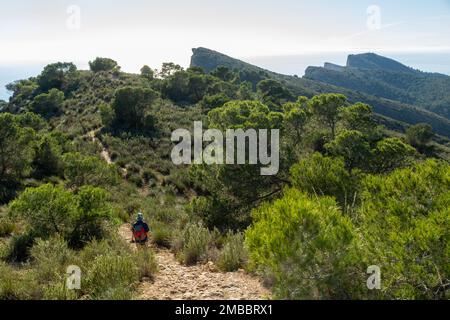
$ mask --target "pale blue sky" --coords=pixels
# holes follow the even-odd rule
[[[313,1],[291,0],[229,0],[225,1],[185,0],[144,1],[138,0],[116,1],[96,0],[23,0],[1,1],[0,8],[0,64],[14,64],[35,63],[61,60],[77,62],[82,65],[96,56],[106,56],[116,59],[126,71],[136,71],[145,63],[157,68],[163,61],[173,61],[186,66],[189,62],[192,47],[205,46],[238,57],[246,58],[253,57],[335,52],[353,53],[370,51],[384,54],[404,52],[412,53],[429,52],[450,53],[450,0],[409,1],[405,0],[317,0]],[[380,9],[380,30],[372,30],[367,27],[367,8],[376,4]],[[68,14],[67,9],[71,4],[80,7],[80,30],[72,30],[67,27]]]

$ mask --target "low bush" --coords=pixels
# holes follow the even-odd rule
[[[93,156],[85,156],[79,153],[68,153],[63,156],[63,162],[64,176],[68,181],[68,186],[72,188],[79,188],[85,185],[99,186],[108,186],[108,187],[119,184],[119,175],[117,167],[112,164],[107,164],[104,160],[99,157]]]
[[[148,168],[144,170],[142,175],[146,183],[148,183],[152,180],[154,181],[158,181],[158,173],[154,170],[150,168]]]
[[[89,244],[79,253],[78,260],[84,274],[82,285],[82,293],[91,299],[123,300],[132,299],[136,285],[143,277],[152,278],[158,269],[153,251],[149,248],[144,248],[135,252],[131,250],[129,244],[119,237],[115,235],[109,238],[99,241],[93,241]]]
[[[0,237],[5,237],[11,235],[16,229],[15,223],[6,218],[0,218]]]
[[[9,265],[2,261],[0,261],[0,300],[17,300],[38,299],[41,297],[40,293],[41,289],[35,280],[34,273],[32,269],[24,268],[17,269],[13,266]]]
[[[75,290],[71,290],[66,287],[65,279],[63,279],[58,282],[52,283],[43,287],[42,299],[47,300],[75,300],[78,298],[77,291]]]
[[[56,279],[63,281],[64,280],[67,267],[75,262],[75,253],[69,249],[67,242],[59,236],[44,240],[38,239],[35,245],[31,248],[30,252],[33,264],[34,264],[35,268],[36,279],[43,284],[54,281]]]
[[[178,244],[181,250],[179,254],[179,258],[181,262],[187,265],[192,265],[202,260],[205,260],[207,257],[208,248],[211,241],[211,235],[208,229],[204,227],[201,223],[188,223],[182,232],[181,237]]]
[[[137,252],[136,262],[139,268],[139,271],[140,279],[144,278],[152,278],[155,273],[156,273],[158,268],[155,256],[152,250],[148,247],[141,247]]]
[[[17,276],[13,268],[9,266],[4,262],[0,261],[0,300],[15,300],[19,298],[19,295],[17,291],[18,287],[18,283]]]
[[[171,247],[173,232],[171,227],[163,223],[159,222],[154,222],[150,225],[152,225],[151,231],[152,243],[156,244],[158,246],[169,248]]]
[[[242,233],[236,233],[234,234],[230,232],[226,237],[225,244],[219,254],[217,264],[220,270],[228,272],[236,271],[244,266],[246,262],[247,258],[247,254],[246,250],[244,246],[244,237]]]
[[[35,244],[29,250],[29,264],[25,265],[28,269],[18,268],[0,261],[0,299],[34,299],[59,300],[88,299],[132,299],[137,283],[144,278],[151,278],[157,270],[156,259],[150,247],[134,252],[127,243],[111,229],[111,236],[102,240],[93,240],[80,250],[71,249],[66,240],[59,236],[54,236],[45,240],[36,238]],[[71,290],[66,287],[67,269],[71,265],[80,266],[82,274],[80,290]]]
[[[94,240],[89,243],[79,252],[78,257],[81,265],[88,265],[94,261],[96,257],[103,255],[107,253],[113,254],[118,256],[123,255],[131,255],[132,253],[129,244],[117,235],[114,230],[111,230],[110,236],[107,238],[100,241],[98,240]]]
[[[131,299],[134,287],[139,280],[140,273],[134,258],[130,255],[118,256],[110,252],[107,252],[103,255],[96,257],[92,263],[88,268],[85,277],[83,277],[82,286],[91,299],[111,299],[115,298],[122,299]]]
[[[330,196],[335,197],[338,202],[344,209],[354,202],[357,194],[359,179],[358,175],[352,175],[345,167],[344,161],[340,158],[325,157],[319,153],[316,153],[294,165],[291,169],[291,180],[294,187],[315,196]]]
[[[7,261],[16,262],[24,262],[28,259],[31,248],[35,240],[35,238],[33,234],[29,232],[22,234],[13,236],[6,249],[5,256]]]

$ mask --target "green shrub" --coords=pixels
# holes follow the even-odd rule
[[[112,124],[115,118],[115,114],[114,111],[110,105],[104,103],[99,106],[100,116],[101,114],[102,124],[106,127],[110,127]]]
[[[198,262],[207,258],[207,254],[209,245],[211,240],[211,236],[209,230],[199,223],[189,223],[182,232],[180,245],[181,249],[180,258],[183,263],[187,265],[192,265]]]
[[[242,233],[238,233],[234,234],[230,232],[227,236],[225,241],[226,241],[224,246],[220,252],[218,259],[217,264],[220,270],[228,272],[236,271],[244,266],[246,262],[247,257],[247,253],[244,246],[244,237]]]
[[[131,299],[137,283],[143,277],[151,277],[156,271],[156,264],[153,253],[150,248],[143,252],[133,252],[128,244],[121,238],[112,231],[113,233],[110,237],[101,241],[94,240],[84,247],[78,257],[79,264],[84,275],[82,279],[82,293],[91,299]]]
[[[406,138],[409,143],[420,151],[424,151],[431,139],[434,135],[432,125],[424,123],[420,123],[409,127],[406,132]]]
[[[249,249],[249,254],[252,267],[275,278],[274,289],[276,297],[290,299],[344,299],[354,294],[357,288],[363,289],[364,277],[364,272],[353,274],[350,266],[357,265],[357,255],[352,254],[355,236],[355,230],[349,218],[343,215],[332,198],[326,197],[321,197],[313,199],[295,189],[286,189],[283,197],[272,204],[264,204],[253,211],[254,224],[246,231],[246,244]]]
[[[0,300],[15,300],[19,298],[18,289],[18,281],[17,276],[14,271],[13,268],[4,263],[5,262],[0,261]]]
[[[156,273],[158,268],[155,256],[152,251],[151,248],[147,247],[142,247],[137,251],[136,256],[136,263],[139,269],[140,280],[141,279],[145,277],[148,278],[152,278],[155,273]]]
[[[378,142],[374,151],[374,158],[373,162],[374,172],[379,173],[388,173],[394,170],[394,169],[404,167],[412,162],[412,157],[416,151],[414,149],[397,138],[387,138]]]
[[[315,153],[308,158],[301,161],[291,168],[291,179],[293,186],[312,195],[323,196],[331,196],[335,197],[341,206],[345,208],[354,202],[357,194],[359,179],[357,175],[353,175],[346,170],[344,162],[342,158],[337,158],[325,157],[319,153]]]
[[[106,186],[117,185],[119,181],[119,176],[118,171],[115,165],[107,163],[99,157],[93,156],[85,156],[79,153],[68,153],[63,156],[64,175],[68,182],[69,187],[79,188],[85,185],[99,186]]]
[[[35,135],[34,129],[23,127],[20,123],[21,117],[6,113],[0,113],[0,147],[2,151],[0,155],[0,162],[2,166],[2,170],[0,170],[0,204],[8,203],[15,195],[21,184],[21,180],[32,172],[32,163],[34,155]]]
[[[109,58],[106,58],[98,57],[94,60],[89,62],[89,66],[91,71],[96,73],[98,72],[105,71],[119,71],[120,67],[117,62]]]
[[[66,287],[65,279],[62,280],[45,286],[44,285],[42,299],[47,300],[74,300],[78,299],[77,291],[75,290],[71,290]]]
[[[31,104],[31,109],[36,113],[41,115],[45,118],[49,118],[61,114],[62,105],[64,101],[64,93],[59,90],[54,88],[47,93],[43,93],[36,96]]]
[[[118,207],[117,207],[113,209],[114,213],[113,216],[119,218],[121,222],[125,222],[123,223],[129,222],[130,218],[130,216],[129,212],[128,212],[122,208]]]
[[[39,299],[41,296],[41,288],[34,278],[34,273],[32,269],[24,268],[16,268],[15,266],[7,264],[0,260],[0,300],[22,300]]]
[[[142,209],[147,218],[151,223],[151,225],[156,224],[156,226],[150,231],[157,231],[159,222],[168,226],[169,226],[173,229],[183,229],[189,221],[192,221],[191,217],[185,211],[183,206],[185,202],[181,199],[170,194],[165,193],[163,196],[154,197],[150,197],[145,200],[141,209]]]
[[[448,284],[450,275],[450,164],[433,160],[429,160],[410,168],[397,170],[387,176],[369,176],[364,180],[362,198],[363,202],[358,213],[361,236],[365,241],[367,259],[373,264],[382,267],[382,278],[384,290],[378,292],[377,298],[390,299],[450,299]]]
[[[76,201],[70,192],[60,187],[55,187],[49,184],[36,188],[28,188],[10,205],[12,216],[22,218],[29,224],[30,229],[34,231],[35,235],[39,237],[47,237],[53,234],[58,233],[66,234],[71,228],[73,218],[76,214]]]
[[[117,234],[115,230],[110,230],[110,236],[100,241],[94,240],[88,243],[79,253],[78,257],[81,265],[87,266],[94,261],[96,257],[100,256],[106,254],[104,253],[113,254],[118,256],[127,255],[131,255],[132,251],[128,243],[124,240]]]
[[[205,95],[202,100],[201,103],[202,107],[206,110],[210,110],[216,108],[221,107],[226,103],[230,101],[230,98],[224,94],[222,93],[218,93],[220,94],[210,95]]]
[[[137,211],[139,211],[141,206],[139,201],[135,200],[127,200],[126,204],[125,205],[124,209],[128,215],[132,215],[136,214]]]
[[[171,247],[172,239],[173,236],[172,231],[172,227],[160,222],[154,222],[153,221],[151,230],[152,242],[157,245],[162,247],[169,248]]]
[[[83,186],[75,197],[78,204],[77,207],[77,215],[75,216],[73,229],[68,239],[71,246],[75,247],[79,247],[93,239],[101,239],[106,235],[107,231],[105,226],[112,217],[112,211],[109,203],[110,195],[106,190],[89,186]]]
[[[105,300],[131,300],[133,297],[134,292],[132,287],[114,287],[106,289],[103,293],[98,299]]]
[[[45,135],[42,135],[36,145],[35,150],[35,155],[33,163],[34,171],[33,177],[40,179],[54,175],[60,175],[61,159],[61,155],[62,151],[57,139],[53,136],[49,134]]]
[[[144,183],[142,178],[140,174],[139,173],[129,172],[127,175],[126,179],[131,183],[132,183],[138,187],[140,188],[143,187]]]
[[[85,277],[83,277],[82,286],[92,299],[111,299],[115,298],[124,299],[130,299],[134,287],[139,280],[140,272],[136,265],[134,257],[130,255],[125,255],[119,256],[105,251],[104,255],[96,257],[88,269]],[[117,295],[118,291],[121,294]]]
[[[16,226],[14,222],[13,223],[10,219],[4,218],[0,218],[0,237],[5,237],[10,235],[16,230]]]
[[[105,190],[89,186],[82,187],[76,195],[59,187],[47,184],[37,188],[27,188],[10,206],[12,215],[24,219],[28,224],[31,231],[36,237],[47,238],[53,235],[58,234],[70,242],[71,246],[77,247],[94,238],[101,238],[103,234],[103,222],[111,217],[111,209],[108,202],[110,196]]]
[[[156,119],[153,115],[149,113],[149,107],[154,103],[158,96],[158,93],[151,89],[137,86],[127,86],[118,89],[115,93],[114,101],[113,101],[112,106],[115,116],[113,123],[113,128],[129,132],[147,134],[154,131]]]
[[[13,266],[8,265],[1,261],[0,262],[0,300],[23,300],[42,299],[42,288],[35,279],[35,275],[33,269],[23,268],[17,269]]]
[[[187,175],[186,174],[184,170],[171,170],[170,176],[166,177],[164,181],[165,186],[166,185],[173,185],[176,189],[177,193],[184,193],[190,189],[188,188],[192,186],[189,176]]]
[[[55,237],[47,240],[37,240],[30,251],[33,262],[37,280],[42,284],[54,281],[55,279],[59,279],[63,280],[65,276],[67,267],[72,264],[74,264],[75,259],[74,254],[68,247],[67,242],[63,239],[59,237]]]
[[[346,168],[350,170],[356,168],[366,171],[370,171],[370,165],[372,157],[370,146],[366,136],[359,131],[343,130],[337,135],[335,139],[325,145],[326,150],[332,155],[338,157],[342,157],[345,162]]]
[[[25,262],[29,258],[30,250],[35,240],[35,236],[29,232],[27,233],[13,236],[11,240],[8,245],[5,255],[8,261],[19,262]]]
[[[352,220],[338,209],[333,199],[325,197],[311,198],[294,189],[286,190],[283,197],[271,204],[265,204],[253,211],[254,224],[246,233],[246,243],[249,249],[251,267],[267,274],[274,279],[274,291],[277,297],[291,299],[449,299],[447,287],[450,271],[448,262],[450,257],[450,215],[450,167],[447,163],[434,160],[429,160],[410,168],[398,169],[387,175],[368,175],[362,182],[361,204]],[[365,283],[367,279],[366,270],[371,265],[380,266],[382,273],[382,290],[367,290]]]
[[[93,240],[80,251],[70,250],[66,241],[60,237],[54,237],[47,240],[38,239],[31,250],[30,268],[17,270],[0,261],[0,299],[35,299],[58,300],[72,300],[82,297],[86,299],[131,299],[138,281],[145,277],[150,279],[157,270],[157,266],[154,254],[150,248],[133,252],[128,244],[116,234],[100,241]],[[71,265],[80,266],[82,273],[81,290],[70,290],[66,288],[67,268]]]
[[[146,182],[148,183],[152,180],[157,181],[158,179],[158,173],[154,170],[150,168],[146,168],[148,169],[144,169],[143,173],[143,177]]]

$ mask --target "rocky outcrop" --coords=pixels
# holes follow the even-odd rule
[[[345,71],[346,68],[343,66],[342,66],[335,64],[327,62],[324,65],[324,67],[325,69],[340,72]]]

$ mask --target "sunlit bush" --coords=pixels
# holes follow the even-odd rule
[[[358,285],[358,276],[351,276],[351,270],[345,266],[355,257],[351,254],[355,231],[350,219],[344,216],[333,199],[327,197],[311,198],[296,189],[289,189],[284,191],[284,197],[271,204],[264,204],[253,211],[254,224],[246,231],[246,240],[252,265],[256,270],[267,273],[275,278],[274,290],[277,297],[290,299],[345,298],[351,294],[351,290]]]
[[[225,244],[221,251],[220,251],[217,263],[218,267],[223,271],[231,272],[236,271],[244,266],[246,262],[247,258],[247,254],[246,250],[244,246],[244,237],[242,233],[238,233],[234,234],[230,232],[226,237]]]

